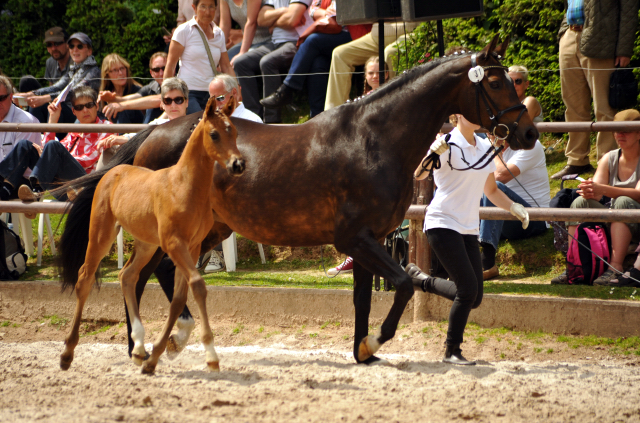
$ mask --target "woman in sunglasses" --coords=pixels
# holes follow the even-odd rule
[[[128,95],[137,93],[141,88],[141,84],[134,80],[131,76],[131,71],[130,64],[122,57],[115,52],[106,56],[102,62],[101,75],[102,79],[99,91],[100,109],[102,110],[107,102],[102,100],[102,94],[106,91],[113,93],[120,98]],[[114,123],[122,124],[133,123],[142,123],[144,119],[144,114],[139,110],[124,110],[110,120]]]
[[[532,96],[526,96],[526,91],[530,83],[528,80],[528,69],[521,65],[515,65],[508,68],[508,76],[512,79],[519,99],[526,107],[531,118],[535,122],[543,122],[543,114],[541,106],[537,99]]]
[[[189,90],[185,82],[176,77],[165,79],[161,86],[161,102],[160,107],[163,111],[162,115],[148,124],[152,125],[157,125],[162,124],[187,114]],[[117,150],[118,146],[127,142],[135,133],[120,135],[110,135],[100,141],[97,146],[102,153],[96,168],[98,170],[102,169],[110,160]]]
[[[18,191],[19,198],[27,202],[36,201],[43,191],[51,189],[63,182],[77,178],[93,171],[100,155],[96,144],[108,135],[104,133],[78,133],[72,132],[59,142],[55,133],[45,133],[43,137],[44,148],[27,141],[20,141],[0,164],[1,174],[10,175],[4,179],[11,187],[20,187]],[[111,123],[97,118],[97,92],[89,87],[82,86],[74,89],[69,95],[73,114],[81,124],[106,124]],[[49,106],[49,123],[58,123],[61,112],[61,106],[51,102]],[[32,169],[28,182],[24,180],[23,175],[27,169]],[[65,200],[67,195],[63,195],[57,199]]]
[[[25,93],[16,93],[19,95],[26,97],[27,101],[32,108],[52,101],[70,84],[72,89],[82,86],[89,86],[94,90],[98,90],[100,83],[100,69],[92,53],[92,43],[90,38],[84,33],[79,32],[74,34],[69,38],[68,43],[71,58],[73,62],[69,68],[69,72],[65,75],[53,85]],[[71,112],[71,105],[69,101],[62,102],[62,111],[60,117],[61,123],[71,123],[75,122],[76,118]]]

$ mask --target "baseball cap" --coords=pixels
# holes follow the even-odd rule
[[[75,39],[79,41],[83,44],[85,44],[89,46],[93,46],[91,40],[87,34],[80,32],[76,32],[78,33],[75,33],[69,37],[68,42],[69,42],[73,39]]]
[[[618,112],[614,117],[613,121],[640,121],[640,112],[634,109],[629,109]]]
[[[45,36],[44,41],[45,43],[50,42],[64,42],[65,40],[65,35],[64,30],[60,27],[52,27],[45,32]]]

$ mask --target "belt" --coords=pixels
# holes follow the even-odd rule
[[[583,30],[583,25],[569,25],[569,29],[573,31],[580,32]]]

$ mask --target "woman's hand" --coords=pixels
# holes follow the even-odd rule
[[[54,102],[50,102],[48,107],[49,115],[48,123],[58,123],[61,113],[61,105],[56,106]]]
[[[110,103],[115,101],[116,99],[116,93],[111,91],[101,91],[99,94],[98,99],[98,103],[103,102],[105,102]]]
[[[589,179],[579,184],[577,193],[586,199],[600,200],[605,193],[605,191],[608,185],[595,182],[590,178]]]
[[[114,134],[107,137],[99,141],[96,147],[100,150],[103,151],[117,145],[125,144],[128,140],[126,137]]]

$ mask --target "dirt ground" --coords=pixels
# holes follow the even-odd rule
[[[17,316],[1,316],[5,319],[0,328],[0,421],[19,422],[102,421],[170,422],[191,420],[217,422],[330,422],[381,421],[387,422],[462,421],[564,421],[587,422],[640,421],[640,407],[637,402],[640,379],[640,357],[615,355],[601,347],[581,347],[574,349],[552,337],[532,338],[511,333],[480,337],[481,329],[469,328],[463,349],[466,356],[480,360],[478,366],[465,368],[441,364],[446,323],[414,323],[400,327],[395,338],[383,346],[379,353],[390,365],[369,367],[355,364],[351,353],[353,328],[331,321],[320,326],[268,327],[237,321],[213,322],[221,368],[220,374],[206,371],[203,348],[197,342],[198,326],[186,350],[173,362],[163,356],[154,376],[144,376],[126,355],[124,324],[86,323],[82,325],[81,338],[71,370],[64,372],[59,369],[58,362],[69,323],[56,317],[24,322]],[[160,331],[162,321],[145,322],[149,341]]]

